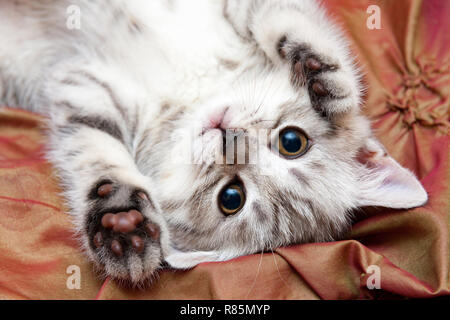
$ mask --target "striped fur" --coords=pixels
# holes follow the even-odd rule
[[[73,221],[87,255],[108,275],[137,283],[151,277],[164,260],[175,267],[190,267],[202,261],[221,260],[296,243],[333,240],[344,236],[351,224],[352,210],[365,205],[384,205],[396,207],[410,207],[424,204],[427,195],[415,178],[388,156],[372,136],[368,120],[360,114],[361,86],[359,72],[340,33],[314,0],[153,0],[73,0],[55,0],[35,1],[0,1],[0,39],[3,44],[0,49],[0,103],[12,106],[24,106],[48,117],[48,157],[58,171]],[[145,255],[128,255],[122,260],[113,259],[105,250],[96,250],[92,245],[92,232],[104,213],[115,208],[133,208],[137,206],[142,209],[145,218],[158,224],[163,232],[160,243],[151,243]],[[289,160],[274,152],[279,132],[285,127],[301,128],[310,138],[310,148],[301,158]],[[247,203],[235,216],[226,216],[220,212],[217,201],[220,190],[235,178],[243,182]],[[234,157],[238,149],[227,142],[226,129],[245,135],[245,163],[227,162],[223,151]],[[81,30],[66,28],[68,5],[78,5],[81,13]],[[95,190],[104,180],[114,183],[116,189],[109,199],[97,199]],[[326,67],[318,71],[299,70],[295,63],[312,57]],[[135,196],[135,190],[145,191],[152,205],[142,208]],[[175,158],[184,152],[189,141],[191,148],[187,154],[191,162],[174,162]],[[312,85],[319,80],[329,94],[320,97]],[[248,163],[256,149],[259,153],[259,163]]]

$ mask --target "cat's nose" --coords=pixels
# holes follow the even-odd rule
[[[210,129],[219,129],[223,131],[227,130],[227,120],[226,118],[229,107],[217,111],[209,117],[208,121],[209,121],[208,125]]]

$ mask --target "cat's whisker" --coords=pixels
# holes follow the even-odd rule
[[[272,254],[273,260],[277,270],[279,276],[281,280],[286,287],[290,288],[290,287],[287,282],[283,277],[281,273],[277,262],[276,259],[272,246],[270,246],[270,249]]]
[[[387,154],[373,136],[369,121],[360,110],[361,87],[357,69],[333,24],[328,22],[315,0],[255,1],[227,0],[225,8],[217,1],[194,1],[178,6],[159,5],[161,1],[116,0],[100,5],[94,1],[77,1],[84,22],[75,23],[75,14],[63,23],[70,1],[16,1],[0,1],[0,41],[9,45],[0,46],[0,105],[24,106],[45,116],[49,130],[47,156],[58,173],[77,234],[87,255],[111,278],[128,278],[134,282],[158,278],[157,272],[172,244],[184,250],[170,266],[182,268],[204,261],[218,260],[270,248],[278,273],[285,284],[274,250],[281,245],[339,239],[351,226],[350,209],[365,206],[408,208],[425,204],[427,196],[419,181]],[[257,272],[247,296],[255,289],[264,259],[262,251]]]
[[[246,295],[245,298],[246,299],[248,298],[250,294],[254,287],[255,287],[258,276],[261,268],[264,252],[265,251],[261,251],[260,256],[260,257],[257,270],[254,281],[253,282]]]

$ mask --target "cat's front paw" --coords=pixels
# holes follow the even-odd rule
[[[90,191],[89,198],[92,203],[90,211],[85,220],[86,235],[90,253],[95,263],[110,276],[116,279],[128,281],[134,284],[141,283],[146,280],[151,279],[160,266],[163,259],[163,248],[167,243],[167,231],[163,222],[158,213],[153,201],[145,191],[134,187],[107,180],[102,180]]]
[[[361,90],[359,87],[359,82],[357,72],[347,65],[343,65],[342,60],[337,57],[334,57],[332,52],[325,53],[317,52],[307,43],[292,42],[285,36],[280,39],[277,47],[280,58],[284,61],[290,63],[291,69],[291,79],[294,86],[306,86],[309,94],[312,105],[323,114],[328,116],[346,112],[353,108],[359,107]]]

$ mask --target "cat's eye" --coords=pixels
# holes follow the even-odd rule
[[[241,210],[244,205],[245,201],[245,196],[242,185],[238,183],[231,183],[223,188],[219,195],[218,199],[219,205],[220,210],[226,215],[232,215],[236,214],[240,210]]]
[[[289,127],[282,130],[279,135],[278,148],[279,152],[285,157],[289,159],[293,159],[299,157],[305,153],[308,149],[309,141],[306,135],[299,129],[291,127]]]

